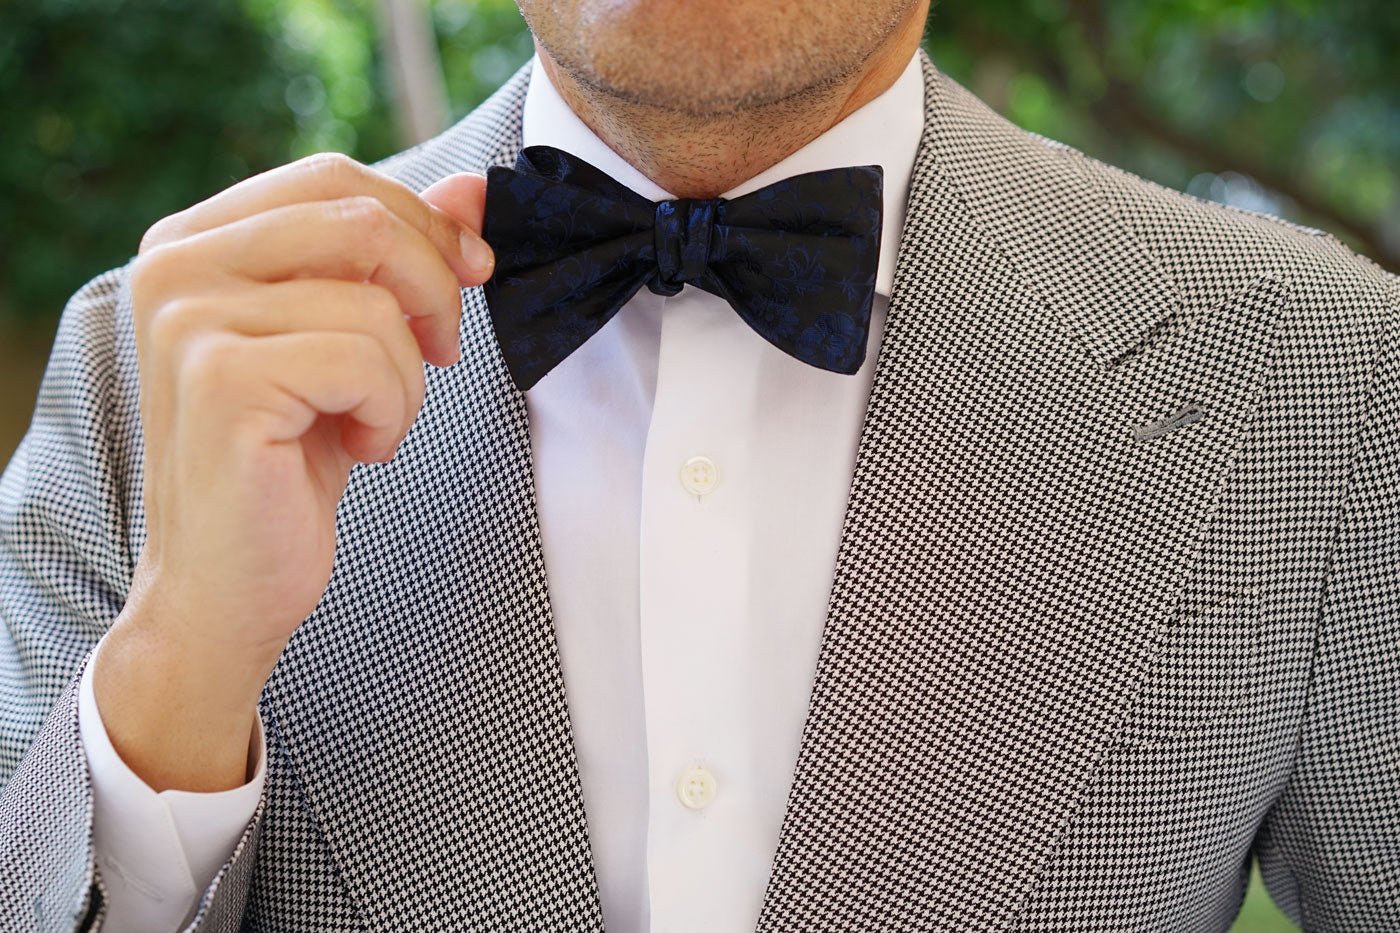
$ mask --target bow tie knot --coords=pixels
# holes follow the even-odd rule
[[[605,325],[643,287],[668,298],[690,285],[720,297],[763,339],[800,361],[834,372],[854,374],[865,358],[881,231],[882,171],[878,165],[847,167],[795,175],[736,199],[674,199],[653,203],[570,153],[534,145],[521,151],[514,169],[497,166],[489,170],[483,235],[496,252],[497,265],[483,289],[504,361],[518,388],[527,390]]]
[[[663,200],[656,204],[654,234],[657,274],[647,281],[648,288],[656,294],[669,297],[678,293],[685,284],[698,283],[709,267],[715,215],[722,199],[686,199]]]

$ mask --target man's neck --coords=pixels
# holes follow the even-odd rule
[[[904,24],[858,74],[836,86],[811,90],[761,106],[701,117],[624,100],[581,83],[554,62],[537,42],[536,49],[541,63],[564,101],[601,140],[659,186],[678,197],[711,198],[727,191],[787,157],[887,90],[902,72],[919,46],[928,7],[919,3]]]

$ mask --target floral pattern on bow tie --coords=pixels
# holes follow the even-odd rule
[[[651,202],[580,159],[549,146],[523,149],[514,169],[498,167],[489,170],[484,235],[497,254],[496,271],[483,288],[504,360],[519,389],[528,389],[600,329],[643,286],[667,296],[690,284],[723,298],[764,339],[803,362],[839,373],[854,374],[864,362],[880,242],[882,172],[879,166],[853,166],[793,176],[738,198]]]

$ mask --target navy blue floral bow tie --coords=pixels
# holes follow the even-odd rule
[[[483,289],[505,362],[517,386],[527,390],[602,327],[644,285],[659,295],[673,296],[687,283],[725,299],[756,332],[779,348],[810,365],[854,375],[865,356],[881,232],[882,169],[876,165],[839,168],[794,176],[735,199],[678,199],[652,203],[588,163],[550,146],[531,146],[520,152],[515,168],[494,167],[489,170],[483,236],[495,250],[497,268]]]

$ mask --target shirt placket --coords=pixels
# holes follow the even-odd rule
[[[721,300],[688,286],[664,307],[656,392],[643,467],[640,556],[640,639],[646,712],[649,780],[648,871],[653,930],[729,929],[745,925],[735,914],[751,907],[731,897],[754,867],[746,863],[763,850],[747,838],[755,823],[755,800],[743,738],[751,663],[750,524],[758,513],[752,497],[749,439],[759,420],[752,403],[761,341]]]

